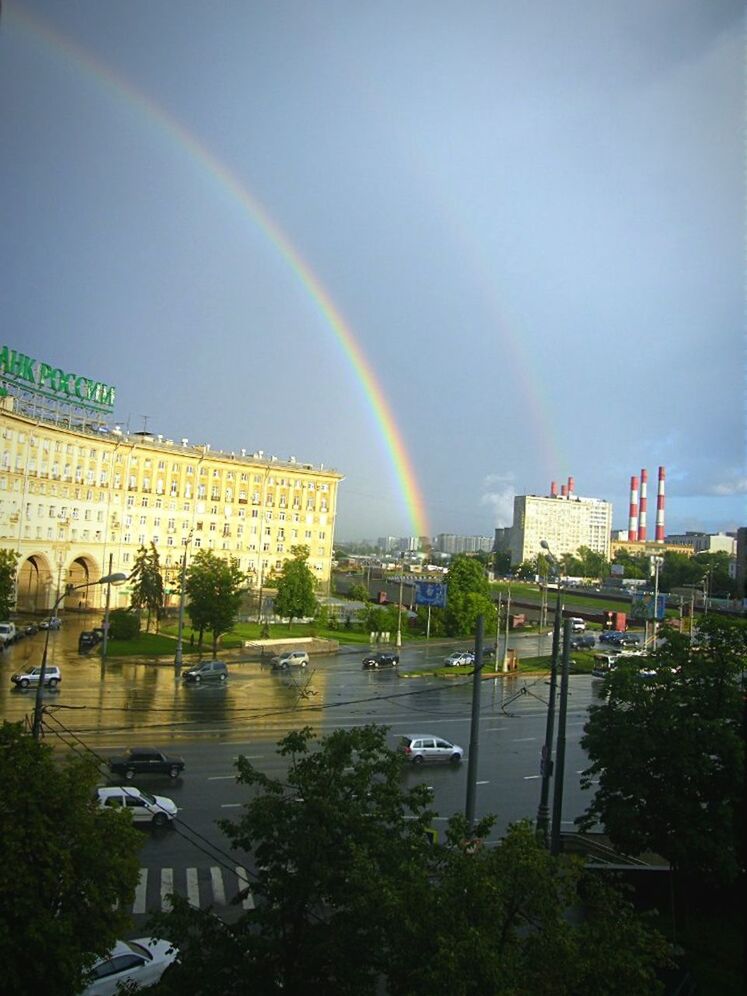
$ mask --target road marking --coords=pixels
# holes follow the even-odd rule
[[[139,880],[135,890],[134,902],[132,912],[141,914],[145,913],[146,905],[146,893],[148,874],[147,868],[141,868],[139,874]]]
[[[496,732],[504,730],[507,727],[497,727],[493,728],[486,728],[485,732]]]
[[[226,905],[224,886],[222,876],[219,868],[215,866],[210,868],[210,872],[214,898],[216,903],[220,905]]]
[[[161,885],[160,889],[161,901],[161,907],[163,911],[168,912],[172,909],[172,903],[168,897],[170,893],[174,893],[173,876],[173,868],[161,868]]]
[[[526,742],[535,741],[539,738],[535,737],[527,737],[523,738],[517,738],[512,740],[511,742]]]
[[[250,910],[256,908],[251,890],[248,886],[249,884],[248,876],[245,868],[241,866],[236,866],[235,870],[239,881],[238,885],[240,892],[243,888],[249,888],[246,895],[242,901],[242,907],[247,910]]]
[[[197,868],[191,867],[186,869],[187,891],[187,897],[190,905],[199,909],[200,903]]]
[[[533,780],[538,779],[542,777],[541,775],[532,775],[530,776],[523,776],[523,780]]]
[[[207,780],[235,780],[236,775],[225,775],[223,776],[208,776]]]
[[[248,760],[256,760],[263,759],[264,755],[234,755],[232,758],[233,762],[239,759],[239,757],[243,757]],[[229,745],[239,745],[234,743],[235,744],[226,744]]]
[[[233,803],[229,804],[221,804],[221,808],[240,808],[242,804],[240,803]]]
[[[490,783],[489,780],[478,780],[475,785],[485,785]]]

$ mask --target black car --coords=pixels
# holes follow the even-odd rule
[[[591,634],[584,634],[571,637],[570,642],[570,648],[576,650],[593,648],[596,644],[595,636]]]
[[[175,778],[183,771],[185,766],[183,758],[166,754],[160,750],[152,747],[132,747],[126,751],[124,755],[109,758],[109,769],[112,774],[123,775],[127,780],[131,780],[135,775],[158,774],[168,774],[171,778]]]
[[[362,664],[363,669],[372,668],[377,668],[396,667],[399,662],[399,656],[394,652],[378,652],[364,657]]]
[[[91,631],[82,631],[79,636],[78,647],[79,653],[92,649],[98,642],[95,633]]]

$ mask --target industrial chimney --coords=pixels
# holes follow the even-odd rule
[[[663,543],[665,538],[664,525],[665,499],[665,467],[659,466],[658,473],[657,506],[656,513],[655,539],[657,543],[659,542]]]
[[[556,498],[558,495],[558,487],[556,481],[552,481],[551,483],[550,496]]]
[[[561,497],[566,497],[567,495],[567,485],[562,483],[561,488]]]
[[[638,539],[638,478],[635,476],[631,476],[630,485],[629,525],[628,530],[628,540],[635,543]]]
[[[574,478],[569,475],[567,485],[567,494],[570,498],[574,492],[575,482]]]
[[[642,469],[640,480],[640,513],[638,535],[638,541],[645,542],[647,538],[647,488],[648,476],[647,469]]]

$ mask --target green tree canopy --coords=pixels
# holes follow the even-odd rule
[[[67,996],[83,989],[85,972],[97,954],[102,956],[129,925],[129,916],[122,911],[133,899],[138,876],[141,837],[126,814],[99,808],[94,801],[94,788],[100,776],[94,763],[72,757],[56,758],[51,748],[23,734],[20,725],[4,723],[0,730],[0,769],[2,829],[0,836],[0,952],[3,992],[11,996],[26,996],[31,993]]]
[[[645,663],[656,670],[656,678],[641,678],[639,660],[622,661],[606,680],[605,701],[592,707],[581,743],[592,761],[584,776],[586,788],[597,778],[596,794],[581,822],[585,829],[600,821],[616,846],[625,853],[658,852],[678,868],[694,876],[707,876],[725,882],[735,879],[741,866],[744,789],[744,743],[741,730],[743,699],[740,678],[747,653],[747,627],[712,616],[702,619],[694,646],[681,634],[669,631],[663,644]]]
[[[309,548],[303,544],[291,547],[292,558],[285,561],[279,573],[274,580],[277,591],[274,601],[274,610],[277,615],[288,618],[289,629],[294,619],[314,615],[316,608],[316,599],[315,595],[316,579],[308,566]]]
[[[188,601],[187,609],[193,628],[199,632],[201,644],[204,631],[212,633],[212,654],[216,657],[219,636],[232,628],[236,621],[240,604],[242,590],[246,582],[246,576],[239,568],[238,563],[234,558],[224,559],[217,556],[210,549],[201,549],[194,557],[186,573],[185,588]]]
[[[451,562],[446,580],[448,588],[445,622],[446,631],[450,636],[472,635],[475,631],[477,617],[481,614],[485,617],[486,632],[494,631],[496,622],[496,609],[490,596],[490,587],[484,565],[478,559],[462,555],[456,555]]]
[[[370,601],[370,595],[368,589],[365,584],[356,583],[351,586],[348,593],[351,599],[366,603]]]
[[[515,994],[639,993],[653,991],[653,970],[664,958],[661,938],[610,890],[589,880],[574,860],[550,858],[528,825],[515,826],[497,848],[483,845],[492,820],[484,819],[468,833],[463,817],[453,818],[442,841],[432,844],[427,834],[432,818],[430,789],[402,780],[403,757],[386,748],[386,730],[378,726],[336,731],[318,742],[308,729],[288,734],[279,744],[289,768],[283,778],[271,778],[240,757],[238,780],[252,789],[242,818],[221,824],[234,847],[254,853],[258,871],[252,889],[257,905],[229,927],[180,900],[174,913],[159,915],[151,929],[172,939],[180,950],[177,964],[157,989],[162,993],[232,996],[245,993],[249,978],[252,992],[367,994],[385,991],[396,996]],[[590,919],[567,918],[568,907],[580,905],[583,897]]]
[[[159,555],[155,544],[151,543],[150,548],[140,547],[131,572],[131,607],[140,610],[145,609],[147,614],[146,631],[150,630],[151,615],[155,616],[157,630],[165,599],[163,578],[161,572]]]
[[[15,607],[17,564],[19,555],[16,551],[4,547],[0,551],[0,621],[8,620],[11,610]]]

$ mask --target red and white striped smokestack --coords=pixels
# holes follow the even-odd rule
[[[561,497],[566,497],[567,495],[567,485],[562,483],[561,488]]]
[[[630,488],[629,523],[628,532],[628,540],[635,543],[638,539],[638,478],[631,475]]]
[[[575,481],[573,477],[569,475],[567,485],[567,493],[569,497],[574,493]]]
[[[660,466],[658,470],[658,478],[657,501],[656,517],[655,538],[656,542],[664,542],[665,537],[664,526],[665,500],[665,479],[666,475],[664,467]]]
[[[645,543],[647,536],[647,488],[648,476],[647,469],[642,469],[640,480],[640,511],[638,535],[638,540]]]
[[[557,497],[558,493],[558,487],[556,481],[551,481],[550,497]]]

